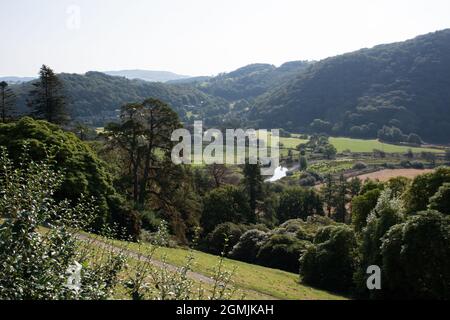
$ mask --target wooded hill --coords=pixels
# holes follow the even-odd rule
[[[261,127],[280,127],[294,131],[302,131],[310,129],[310,124],[316,119],[323,119],[322,130],[328,133],[358,137],[376,137],[379,130],[386,126],[390,128],[399,128],[404,134],[417,133],[426,141],[437,142],[450,142],[450,29],[416,37],[408,41],[378,46],[326,59],[312,65],[295,79],[286,84],[259,97],[249,115],[249,119],[258,120]]]

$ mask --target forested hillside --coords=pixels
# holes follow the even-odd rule
[[[97,72],[89,72],[84,75],[72,74],[60,74],[59,77],[63,84],[67,98],[68,110],[74,119],[100,126],[117,118],[121,106],[126,103],[141,101],[149,97],[157,98],[171,105],[177,112],[181,118],[185,118],[187,114],[191,112],[208,117],[226,113],[228,105],[224,100],[210,96],[191,86],[183,85],[169,85],[161,83],[152,83],[139,80],[131,80],[121,77],[115,77]],[[28,94],[32,89],[32,82],[12,86],[17,96],[17,107],[22,112],[28,112],[27,105]]]
[[[224,73],[217,76],[206,81],[201,81],[197,82],[197,88],[206,93],[223,98],[229,101],[235,101],[243,99],[251,99],[265,93],[269,90],[282,84],[287,81],[296,77],[312,63],[302,61],[288,62],[277,68],[273,65],[267,64],[254,64],[243,67],[229,73]]]
[[[321,131],[334,134],[343,134],[358,137],[376,137],[379,130],[386,126],[385,130],[400,129],[404,134],[417,133],[426,141],[437,142],[449,142],[450,131],[450,31],[448,29],[415,38],[405,42],[377,46],[371,49],[366,49],[327,59],[311,65],[307,71],[300,73],[299,77],[259,98],[248,118],[260,121],[260,127],[280,127],[294,131],[310,130],[310,124],[316,119],[321,119]]]

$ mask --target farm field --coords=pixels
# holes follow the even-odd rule
[[[444,151],[440,149],[430,148],[415,147],[401,146],[390,144],[383,143],[378,140],[368,140],[348,138],[336,137],[331,137],[330,141],[336,148],[338,152],[342,152],[346,150],[350,150],[352,152],[358,152],[362,153],[371,152],[375,149],[381,150],[387,153],[399,153],[406,152],[410,149],[415,153],[426,152],[441,153]]]
[[[417,169],[386,169],[379,171],[375,172],[358,176],[361,180],[371,179],[374,180],[378,180],[382,182],[388,181],[389,179],[397,177],[404,177],[412,179],[420,175],[428,173],[435,171],[431,169],[425,169],[421,170]]]
[[[330,143],[334,145],[339,153],[348,150],[357,153],[369,153],[376,149],[381,150],[387,153],[402,153],[407,152],[410,148],[415,153],[426,152],[441,153],[445,152],[442,149],[434,148],[414,147],[402,146],[391,144],[383,143],[378,140],[374,139],[369,140],[340,137],[330,137]],[[293,134],[291,138],[280,137],[280,143],[283,145],[281,149],[295,149],[300,144],[308,143],[308,140],[299,138],[300,134]],[[270,141],[267,145],[270,146]]]

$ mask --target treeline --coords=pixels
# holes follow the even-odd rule
[[[183,120],[187,121],[192,113],[199,118],[209,118],[214,119],[215,116],[223,114],[228,110],[228,104],[223,100],[207,94],[189,85],[177,84],[152,83],[140,80],[129,80],[125,78],[111,76],[98,72],[89,72],[84,75],[72,74],[58,74],[57,77],[63,87],[63,92],[66,99],[66,105],[68,113],[73,120],[85,123],[94,126],[103,127],[111,121],[118,121],[120,106],[131,101],[142,101],[149,97],[154,97],[170,104]],[[29,96],[38,80],[16,85],[11,85],[10,88],[16,96],[17,114],[26,114],[30,111],[27,107]]]

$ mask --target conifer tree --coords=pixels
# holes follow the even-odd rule
[[[12,117],[14,109],[16,97],[15,95],[9,87],[8,89],[8,85],[7,83],[3,81],[4,82],[0,82],[0,116],[2,123],[5,123],[7,119]]]
[[[33,83],[34,88],[30,93],[30,99],[27,104],[32,108],[32,115],[36,118],[45,120],[49,122],[61,125],[68,122],[69,118],[66,108],[66,100],[63,93],[64,89],[62,84],[52,69],[45,65],[43,65],[40,70],[39,75],[39,80]]]

